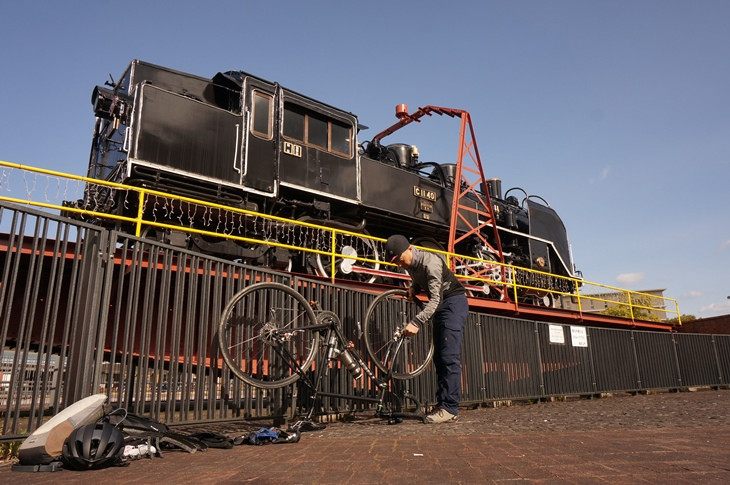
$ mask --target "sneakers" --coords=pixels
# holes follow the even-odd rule
[[[427,415],[424,422],[428,424],[449,423],[458,421],[458,416],[453,414],[442,408],[436,407],[432,412]]]

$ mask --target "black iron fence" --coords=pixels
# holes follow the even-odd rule
[[[218,320],[227,301],[247,284],[265,279],[300,286],[306,297],[340,316],[345,334],[360,344],[360,325],[374,294],[227,261],[23,207],[1,203],[0,210],[0,417],[2,425],[1,441],[25,436],[68,404],[93,393],[107,393],[112,406],[151,416],[172,424],[275,416],[293,412],[303,401],[297,386],[275,391],[251,388],[232,376],[223,363],[215,343]],[[463,343],[463,404],[479,404],[494,401],[596,393],[727,385],[730,378],[730,336],[619,330],[537,322],[471,312]],[[371,387],[369,382],[354,379],[344,370],[331,372],[324,385],[326,391],[361,396]],[[435,393],[435,374],[428,372],[402,385],[423,402],[431,402]],[[334,413],[368,406],[340,398],[324,398],[319,412]]]

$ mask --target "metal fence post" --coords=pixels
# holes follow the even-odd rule
[[[715,360],[717,368],[718,376],[718,381],[720,385],[727,384],[725,377],[722,371],[722,367],[720,357],[720,353],[717,347],[717,340],[713,334],[711,339],[713,351],[714,351]]]
[[[631,330],[631,340],[633,352],[634,361],[636,373],[636,388],[640,390],[643,389],[642,382],[642,377],[636,345],[636,334],[634,330]]]
[[[544,371],[542,359],[542,349],[540,344],[539,329],[539,322],[535,321],[533,322],[534,328],[534,333],[536,341],[536,356],[540,379],[540,385],[539,383],[541,397],[545,395],[545,390]]]
[[[87,229],[83,243],[81,268],[77,277],[77,290],[73,303],[72,332],[70,350],[68,355],[67,376],[66,385],[64,391],[64,402],[66,406],[98,391],[98,383],[93,377],[98,374],[95,367],[102,365],[103,348],[98,348],[99,309],[100,303],[99,299],[102,270],[101,248],[106,246],[107,231],[96,231]]]

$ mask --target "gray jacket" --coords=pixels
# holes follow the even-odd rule
[[[418,294],[421,290],[425,290],[429,300],[422,310],[414,318],[413,324],[424,325],[433,315],[444,298],[465,292],[464,288],[448,267],[443,259],[438,254],[421,251],[412,246],[413,258],[410,266],[405,269],[411,277],[414,294]]]

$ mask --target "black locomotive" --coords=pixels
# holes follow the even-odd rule
[[[94,88],[92,99],[96,122],[88,172],[89,177],[158,190],[286,218],[385,238],[396,232],[406,234],[418,245],[446,250],[449,239],[456,164],[420,161],[415,146],[399,143],[383,145],[380,136],[360,144],[356,139],[361,128],[357,116],[242,71],[221,72],[209,79],[134,60],[119,79]],[[491,224],[481,237],[466,238],[457,244],[455,252],[565,276],[575,276],[566,230],[559,216],[543,199],[512,188],[503,195],[497,178],[478,188],[490,197],[497,230]],[[200,251],[273,267],[295,267],[329,275],[327,258],[264,245],[249,244],[192,233],[155,230],[156,236]],[[136,211],[135,200],[121,200],[122,192],[89,186],[84,200],[73,202],[74,206],[119,213]],[[377,260],[382,251],[364,239],[365,256]],[[559,278],[540,286],[570,289]],[[211,214],[196,214],[197,222],[182,225],[210,223]],[[352,264],[337,269],[339,276],[347,276]],[[464,233],[464,224],[459,222],[454,230]],[[315,248],[328,241],[309,241]]]

